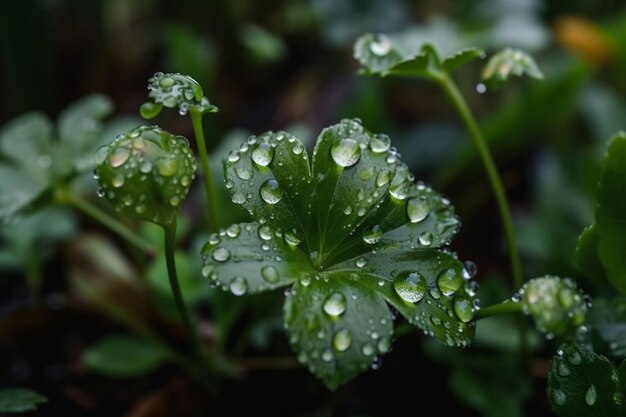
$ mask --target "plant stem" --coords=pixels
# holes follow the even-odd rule
[[[41,308],[43,305],[42,280],[41,271],[38,258],[36,255],[31,253],[27,261],[25,266],[26,280],[30,295],[31,295],[34,307]]]
[[[157,251],[153,245],[131,230],[125,225],[86,200],[75,194],[57,190],[56,196],[58,201],[75,208],[102,224],[150,257],[155,258]]]
[[[442,74],[434,78],[446,93],[456,108],[467,127],[478,151],[495,197],[499,213],[503,226],[510,263],[511,272],[516,290],[523,285],[523,279],[519,254],[517,247],[516,240],[510,208],[504,189],[502,181],[499,175],[495,164],[486,142],[464,98],[451,78],[448,74]]]
[[[163,226],[164,230],[165,255],[169,281],[175,303],[188,334],[192,340],[194,353],[196,353],[201,349],[201,344],[197,330],[192,322],[185,302],[181,291],[175,263],[175,253],[176,221],[167,226]]]
[[[475,320],[478,320],[498,315],[509,313],[514,313],[522,311],[522,304],[518,302],[508,301],[505,302],[485,307],[478,310],[475,314]]]
[[[192,110],[190,113],[195,137],[199,152],[201,167],[203,174],[208,206],[208,212],[209,230],[215,230],[220,227],[219,214],[217,208],[217,204],[218,198],[214,180],[211,171],[202,122],[202,112]]]

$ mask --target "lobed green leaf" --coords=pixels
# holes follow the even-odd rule
[[[35,391],[25,388],[5,388],[0,390],[0,413],[21,413],[38,410],[38,406],[47,402],[47,398]]]

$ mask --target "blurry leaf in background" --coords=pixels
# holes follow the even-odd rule
[[[488,27],[480,36],[480,45],[497,49],[505,47],[513,47],[536,51],[545,48],[551,39],[551,33],[541,19],[542,9],[545,7],[540,0],[484,0],[477,2],[473,12],[478,20],[487,19]]]
[[[0,413],[22,413],[37,410],[39,405],[46,403],[47,401],[46,397],[30,389],[24,388],[5,388],[0,390]]]
[[[52,246],[59,241],[73,237],[77,230],[75,219],[69,209],[58,207],[49,207],[36,212],[18,217],[3,225],[0,229],[0,242],[4,243],[0,249],[0,260],[4,258],[5,262],[0,261],[0,267],[5,268],[25,268],[32,262],[39,262],[47,257],[52,250]]]
[[[410,14],[406,2],[399,0],[388,0],[384,1],[370,0],[308,0],[318,17],[324,38],[332,45],[341,46],[346,46],[350,44],[361,34],[367,32],[384,32],[397,31],[406,25]]]
[[[208,39],[192,31],[187,26],[180,24],[169,26],[164,34],[166,60],[166,68],[171,72],[187,74],[196,80],[206,90],[209,95],[213,88],[215,75],[216,53],[213,46]]]
[[[580,188],[576,181],[577,172],[571,172],[572,167],[564,163],[568,159],[551,152],[546,152],[537,158],[534,165],[532,183],[532,209],[526,214],[520,214],[516,223],[519,246],[527,260],[527,272],[531,275],[539,275],[549,271],[568,276],[577,272],[572,266],[573,255],[580,230],[592,219],[593,208],[588,196]]]
[[[483,417],[524,417],[524,403],[532,397],[532,384],[527,374],[520,367],[519,359],[514,355],[490,351],[486,352],[475,349],[471,351],[456,350],[437,344],[433,340],[428,340],[424,347],[425,354],[430,358],[450,365],[449,386],[451,391],[457,399],[469,407],[478,411]]]
[[[287,50],[282,38],[258,25],[250,24],[245,24],[241,30],[241,41],[247,48],[250,54],[255,61],[262,63],[274,63],[280,60],[286,55]]]
[[[617,92],[598,82],[593,82],[580,89],[578,99],[582,115],[585,119],[589,128],[593,138],[597,143],[602,145],[602,151],[608,139],[618,130],[626,130],[626,102],[623,97],[620,97]]]
[[[626,356],[626,297],[622,296],[618,296],[611,299],[599,298],[595,298],[591,309],[588,316],[588,321],[593,332],[598,337],[594,340],[598,342],[599,351],[605,352],[612,357],[624,359]]]
[[[482,73],[482,79],[488,86],[495,87],[501,86],[507,82],[511,76],[521,77],[525,75],[531,78],[542,80],[544,76],[532,56],[523,51],[518,49],[506,48],[491,57],[485,66]]]
[[[557,41],[562,45],[576,54],[581,56],[585,60],[592,63],[602,64],[611,60],[615,55],[614,45],[611,40],[602,27],[582,16],[563,16],[556,21],[555,30],[555,36]]]
[[[153,371],[165,362],[167,355],[163,348],[148,341],[127,336],[118,335],[114,336],[108,336],[100,340],[83,352],[82,360],[89,369],[100,374],[117,378],[125,378],[142,376]]]

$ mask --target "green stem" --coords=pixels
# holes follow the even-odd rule
[[[475,320],[478,320],[498,315],[510,313],[516,313],[522,311],[522,304],[518,302],[508,301],[505,302],[481,308],[475,313]]]
[[[517,247],[511,212],[502,181],[499,175],[495,164],[486,142],[464,98],[449,75],[443,74],[434,78],[446,93],[456,108],[467,127],[478,151],[495,197],[499,213],[503,226],[510,262],[511,272],[516,290],[523,285],[523,279],[519,254]]]
[[[68,192],[57,190],[56,197],[59,202],[70,206],[77,209],[88,216],[102,224],[150,257],[154,258],[157,252],[156,248],[151,244],[135,233],[122,223],[106,213],[86,200],[75,194]]]
[[[170,285],[174,298],[175,303],[188,334],[192,340],[194,353],[198,353],[201,348],[201,342],[196,328],[193,324],[181,291],[175,261],[175,247],[174,249],[176,234],[176,221],[167,226],[163,226],[164,230],[165,256]]]
[[[202,172],[203,172],[206,196],[207,195],[209,228],[211,230],[216,230],[220,225],[219,213],[217,207],[218,197],[214,179],[211,172],[202,122],[202,112],[192,110],[190,113],[195,137],[199,153]]]
[[[40,308],[43,306],[42,281],[41,269],[39,264],[39,260],[35,254],[30,254],[26,263],[25,268],[26,280],[31,298],[35,307]]]

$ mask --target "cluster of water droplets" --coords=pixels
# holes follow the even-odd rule
[[[265,224],[261,225],[251,224],[234,224],[218,233],[211,234],[202,251],[203,266],[202,271],[203,276],[210,279],[214,285],[237,296],[268,290],[290,282],[289,277],[283,277],[280,272],[284,261],[283,256],[284,242],[289,244],[290,236],[285,238],[286,234]],[[241,237],[245,243],[256,240],[260,242],[259,249],[244,253],[240,250],[240,244],[237,240]],[[257,238],[251,238],[255,233]]]
[[[203,91],[199,83],[189,76],[176,73],[167,73],[157,72],[148,81],[148,96],[154,101],[145,103],[140,110],[142,117],[150,119],[158,115],[163,106],[170,108],[178,107],[179,113],[184,116],[191,110],[197,111],[202,113],[209,112],[215,112],[219,109],[210,103],[208,98],[203,95]]]
[[[173,135],[156,126],[141,126],[119,136],[110,144],[102,147],[97,151],[95,157],[97,165],[93,175],[99,182],[98,196],[107,198],[117,211],[134,218],[151,221],[160,224],[168,224],[179,209],[186,196],[195,174],[196,160],[185,137]]]
[[[534,318],[537,329],[546,335],[546,338],[551,339],[558,335],[562,335],[569,332],[575,332],[581,329],[586,330],[585,324],[587,312],[591,306],[591,298],[580,291],[573,280],[568,278],[563,279],[555,276],[547,276],[528,281],[512,298],[513,302],[522,303],[522,312]]]
[[[565,386],[568,385],[567,379],[572,378],[577,378],[575,383],[570,385],[577,388],[582,385],[580,380],[589,378],[587,371],[576,369],[583,365],[583,357],[577,346],[573,345],[567,345],[558,350],[551,363],[550,379],[551,387],[547,390],[552,404],[556,407],[562,407],[566,405],[568,401],[584,402],[587,406],[592,407],[598,403],[599,395],[597,387],[592,383],[590,383],[579,390],[578,389],[566,392]],[[610,398],[617,406],[621,406],[623,401],[623,396],[619,386],[619,378],[616,370],[612,369],[611,377],[611,382],[615,384],[615,389]],[[576,395],[580,398],[571,398]]]

